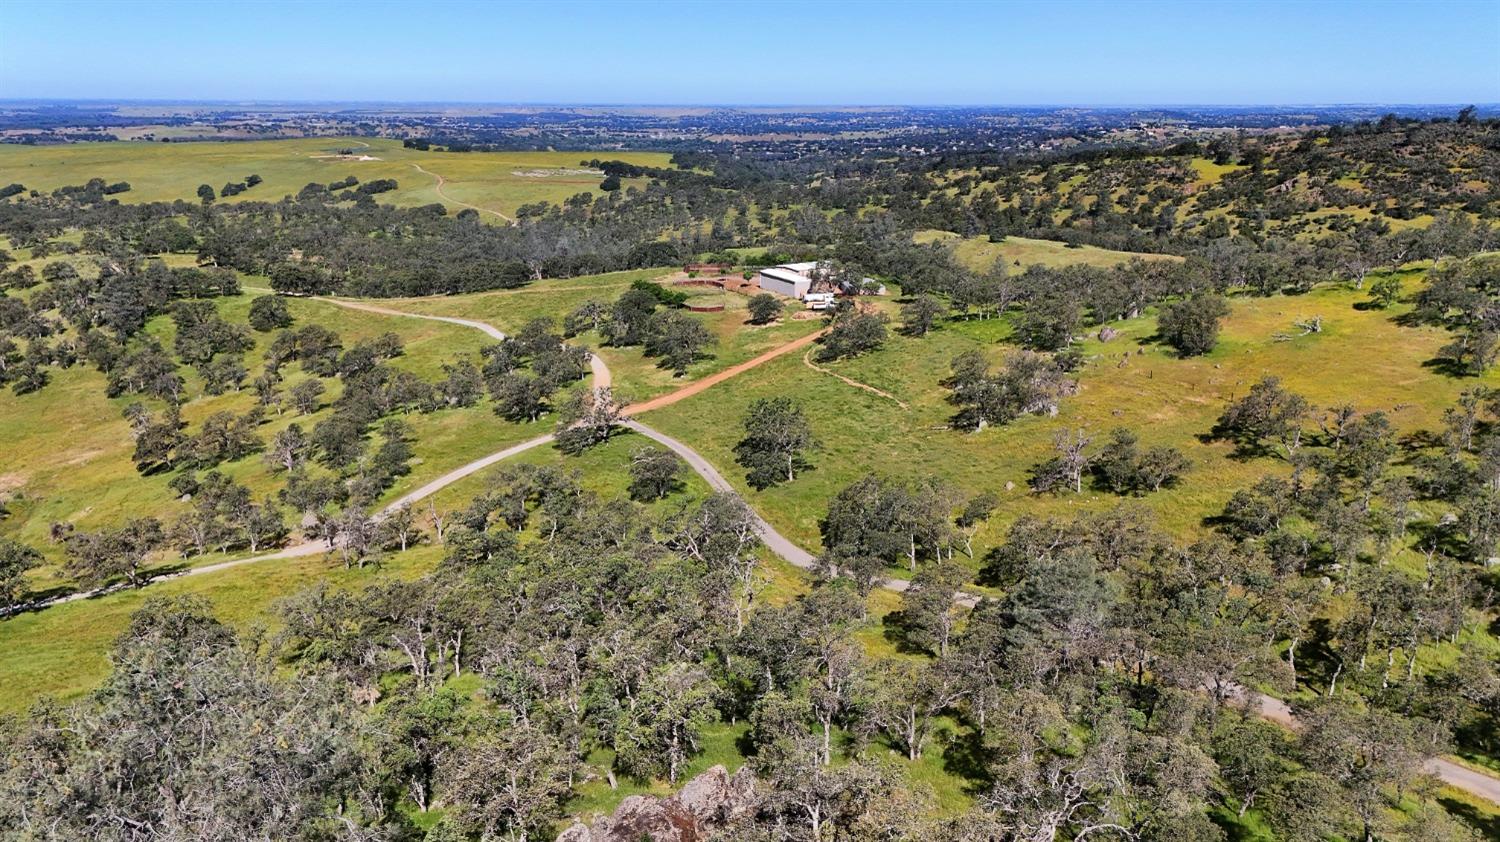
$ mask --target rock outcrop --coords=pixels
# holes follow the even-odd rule
[[[754,776],[747,767],[730,776],[724,766],[714,766],[686,783],[676,795],[666,798],[636,795],[625,798],[611,816],[596,821],[592,826],[576,822],[558,837],[558,842],[706,842],[714,832],[753,809],[755,803]]]

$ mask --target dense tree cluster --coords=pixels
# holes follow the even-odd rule
[[[536,421],[550,408],[549,399],[559,389],[582,378],[588,371],[588,352],[583,348],[566,344],[561,336],[553,332],[554,326],[550,319],[540,318],[527,323],[517,334],[481,350],[484,360],[479,372],[493,398],[496,412],[511,421]]]
[[[1309,609],[1332,595],[1267,543],[1214,538],[1179,547],[1131,507],[1061,523],[1022,517],[983,562],[987,581],[1004,586],[1004,596],[962,600],[965,574],[950,561],[968,526],[985,518],[994,500],[964,498],[933,482],[863,478],[837,496],[824,523],[827,579],[792,601],[759,604],[760,556],[752,515],[738,498],[718,494],[650,520],[629,502],[598,499],[557,467],[507,468],[468,507],[432,519],[442,533],[443,561],[427,576],[389,578],[352,591],[317,587],[286,602],[274,637],[240,639],[193,600],[148,600],[115,647],[111,680],[91,699],[6,722],[0,757],[0,820],[23,831],[46,827],[103,839],[176,834],[246,838],[403,838],[415,813],[441,807],[440,827],[457,838],[546,838],[587,771],[607,756],[609,774],[678,782],[711,728],[744,719],[755,784],[729,838],[857,838],[878,825],[886,839],[1038,838],[1123,828],[1134,839],[1224,839],[1209,810],[1258,811],[1279,834],[1302,833],[1313,816],[1321,833],[1388,838],[1466,838],[1459,826],[1431,810],[1405,817],[1388,806],[1420,783],[1422,755],[1470,713],[1429,706],[1441,682],[1484,665],[1471,659],[1428,678],[1376,656],[1381,646],[1405,647],[1411,618],[1442,615],[1400,609],[1402,598],[1440,607],[1442,591],[1401,586],[1407,574],[1372,567],[1359,580],[1370,610],[1327,634],[1362,632],[1368,660],[1339,635],[1324,659],[1309,642],[1282,656],[1268,642],[1321,634]],[[933,819],[928,796],[884,756],[888,746],[913,763],[934,750],[941,729],[957,727],[976,804],[957,818]],[[1236,709],[1242,682],[1296,682],[1340,688],[1298,710],[1309,724],[1294,735]],[[882,621],[867,617],[861,592],[890,563],[921,565],[898,610]],[[117,533],[72,537],[78,557],[125,557],[160,538],[153,524],[133,524]],[[369,551],[417,539],[423,529],[399,515],[390,526],[345,525]],[[861,631],[881,622],[906,655],[870,655]],[[461,693],[450,680],[473,674],[484,694]],[[1350,704],[1350,683],[1374,693],[1375,705]]]
[[[1429,283],[1416,295],[1413,319],[1421,322],[1446,326],[1456,333],[1454,340],[1442,349],[1441,354],[1458,372],[1479,374],[1491,367],[1500,355],[1500,261],[1491,256],[1438,265],[1430,274]]]
[[[1065,371],[1055,358],[1023,350],[1011,352],[996,371],[984,355],[978,351],[967,351],[954,358],[951,364],[952,375],[943,382],[950,389],[949,402],[959,408],[953,423],[961,429],[981,430],[991,424],[1005,424],[1025,415],[1055,415],[1062,398],[1073,393],[1077,387],[1076,382],[1066,377]]]

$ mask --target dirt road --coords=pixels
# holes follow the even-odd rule
[[[497,211],[457,200],[448,195],[443,189],[447,180],[441,175],[426,170],[416,163],[410,165],[420,172],[436,179],[435,190],[439,197],[450,203],[482,213],[487,213],[505,220],[508,224],[513,226],[518,223],[515,219]]]
[[[826,332],[825,330],[813,333],[776,347],[744,362],[690,383],[675,391],[637,404],[633,404],[623,409],[626,415],[632,416],[669,406],[694,395],[776,358],[809,345]]]

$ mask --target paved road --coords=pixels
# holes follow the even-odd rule
[[[550,433],[497,451],[445,474],[396,500],[376,515],[381,518],[402,505],[414,503],[463,478],[517,454],[553,441]],[[1500,780],[1438,757],[1425,760],[1424,770],[1452,786],[1500,805]],[[627,412],[641,412],[665,406],[702,391],[710,386],[809,343],[820,334],[810,334],[720,373],[688,385],[666,396],[627,408]],[[688,445],[630,417],[622,425],[667,447],[682,459],[716,491],[734,493],[734,488],[714,466]],[[210,573],[260,561],[316,555],[328,549],[322,541],[298,544],[272,553],[198,567],[161,577],[157,580]],[[756,527],[768,549],[795,567],[811,570],[816,566],[816,557],[787,539],[752,509]],[[480,330],[497,339],[504,339],[505,334],[489,324],[475,320],[410,313],[346,299],[320,299],[343,307],[386,315],[414,317],[447,322]],[[1237,686],[1232,695],[1252,701],[1259,716],[1289,728],[1298,727],[1291,709],[1281,700]],[[596,355],[589,356],[595,386],[608,386],[612,379],[606,364]],[[34,607],[43,607],[82,599],[121,589],[119,585],[110,589],[59,597]],[[907,590],[909,581],[889,578],[881,583],[882,587],[899,592]],[[960,592],[956,601],[971,607],[978,601],[976,596]]]
[[[523,452],[552,442],[555,437],[549,433],[495,452],[466,464],[440,476],[396,500],[380,511],[377,517],[384,517],[403,506],[409,506],[436,493],[443,488],[492,465]]]
[[[1430,757],[1424,761],[1423,770],[1452,786],[1500,805],[1500,779],[1474,770],[1440,757]],[[1232,697],[1242,701],[1248,700],[1252,705],[1254,712],[1263,718],[1294,731],[1300,726],[1291,708],[1283,700],[1236,685],[1231,691]]]
[[[425,318],[429,321],[443,321],[463,327],[470,327],[496,339],[504,339],[506,333],[486,321],[479,321],[475,318],[460,318],[453,315],[429,315],[424,312],[410,312],[387,308],[353,299],[333,299],[333,297],[315,296],[314,300],[352,309],[383,315],[398,315],[409,318]],[[594,386],[602,388],[612,385],[615,378],[609,371],[609,367],[595,354],[588,354],[588,370],[594,377]],[[272,293],[273,290],[265,290],[259,287],[245,287],[253,293]]]
[[[411,505],[466,477],[520,453],[553,442],[554,435],[546,434],[494,452],[446,473],[401,497],[375,514],[376,519],[385,517],[402,505]],[[154,582],[218,572],[232,568],[269,560],[303,557],[322,554],[330,548],[322,541],[308,541],[263,554],[220,562],[153,577]],[[477,320],[405,312],[356,300],[326,297],[314,297],[320,301],[351,309],[383,315],[417,318],[450,323],[479,330],[499,341],[507,336],[493,325]],[[682,443],[631,419],[627,426],[662,443],[677,452],[716,490],[731,491],[732,487],[705,459]],[[805,569],[812,569],[814,557],[778,533],[756,514],[757,525],[767,546],[790,563]],[[32,611],[127,589],[126,585],[115,586],[63,595],[28,606]],[[612,375],[606,363],[596,355],[590,354],[589,361],[595,387],[606,387],[612,384]],[[703,390],[695,382],[658,400],[652,407],[666,405]],[[783,346],[735,368],[734,373],[741,373],[793,348]],[[246,287],[249,292],[272,292],[261,288]],[[805,343],[805,338],[789,344]],[[721,382],[727,377],[718,377],[714,382]]]
[[[624,426],[663,445],[677,454],[716,491],[734,493],[734,489],[716,468],[693,449],[678,440],[668,436],[632,418],[625,421]],[[757,513],[752,510],[757,530],[768,549],[794,566],[810,570],[815,567],[816,557],[792,542],[773,528]]]
[[[1496,804],[1500,804],[1500,780],[1488,774],[1482,773],[1439,757],[1430,757],[1424,763],[1424,771],[1436,777],[1446,784]]]

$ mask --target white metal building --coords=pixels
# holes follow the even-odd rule
[[[800,263],[767,268],[760,270],[756,281],[761,289],[799,300],[805,299],[813,280],[807,273],[816,267],[816,263]],[[796,267],[807,267],[800,271]]]
[[[786,269],[800,274],[809,275],[818,268],[820,262],[814,261],[806,261],[783,264],[780,264],[777,268]]]
[[[813,284],[813,276],[820,264],[814,261],[783,264],[761,270],[756,279],[761,289],[800,300],[805,300]],[[876,290],[875,294],[884,295],[886,290],[883,285],[871,278],[864,278],[864,287]],[[858,294],[859,290],[850,288],[842,291],[833,288],[832,293],[841,294]]]

